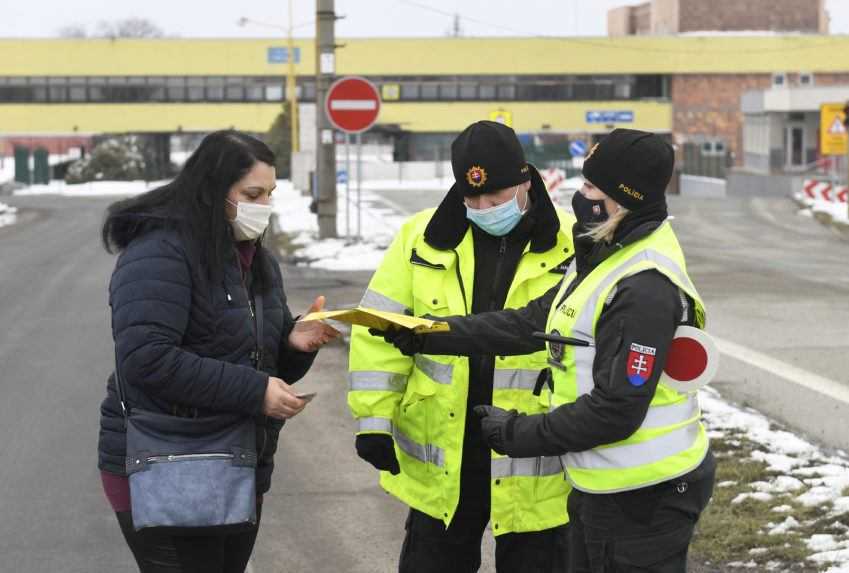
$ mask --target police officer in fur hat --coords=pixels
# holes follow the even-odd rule
[[[381,487],[410,507],[400,559],[400,572],[464,573],[477,571],[481,562],[481,539],[488,522],[496,539],[496,562],[499,573],[565,571],[568,486],[558,457],[536,455],[514,459],[492,451],[473,408],[490,405],[530,415],[547,412],[551,391],[537,382],[548,358],[541,348],[528,356],[505,357],[488,348],[467,356],[404,356],[391,344],[395,334],[374,336],[360,326],[352,330],[348,403],[357,423],[356,449],[359,456],[379,470]],[[553,205],[537,170],[525,161],[523,150],[513,130],[496,122],[478,121],[463,131],[452,144],[452,165],[455,182],[438,207],[414,215],[402,227],[371,280],[360,306],[419,316],[473,315],[505,308],[520,308],[559,283],[574,253],[570,230],[575,218]]]
[[[660,380],[676,327],[684,324],[704,329],[706,309],[687,271],[684,255],[667,216],[665,192],[673,170],[673,149],[659,135],[619,128],[597,143],[582,168],[587,182],[572,201],[578,218],[573,230],[576,257],[560,283],[522,309],[448,318],[451,333],[427,335],[397,334],[392,340],[405,353],[474,355],[483,351],[507,357],[546,351],[553,385],[552,408],[549,413],[532,414],[493,405],[476,406],[485,441],[497,452],[518,460],[534,456],[562,456],[568,479],[574,488],[569,497],[571,572],[637,571],[662,573],[686,571],[688,546],[696,523],[713,491],[715,466],[695,394],[680,393]]]

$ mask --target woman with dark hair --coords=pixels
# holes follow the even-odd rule
[[[278,436],[285,419],[299,414],[307,404],[290,387],[309,370],[318,349],[340,333],[320,322],[296,323],[287,305],[279,265],[261,243],[271,212],[270,199],[275,186],[275,156],[263,142],[236,131],[219,131],[206,136],[174,181],[137,197],[119,201],[109,207],[101,236],[107,251],[120,253],[110,284],[113,334],[124,402],[132,407],[177,416],[207,416],[232,412],[255,419],[258,464],[256,470],[257,526],[237,532],[217,535],[175,535],[155,529],[134,530],[128,481],[125,469],[126,441],[125,424],[113,374],[107,383],[107,395],[101,406],[99,461],[103,485],[124,536],[142,572],[177,571],[233,572],[245,570],[256,538],[263,495],[269,488]],[[323,308],[324,297],[317,297],[308,312]]]

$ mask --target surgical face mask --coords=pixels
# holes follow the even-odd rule
[[[268,226],[272,210],[272,206],[268,205],[240,201],[235,203],[229,199],[225,200],[235,207],[237,211],[235,219],[230,221],[234,234],[237,241],[254,240],[261,236]]]
[[[466,205],[466,212],[467,219],[476,225],[485,232],[493,236],[504,236],[514,229],[518,224],[524,214],[524,210],[519,208],[518,199],[518,188],[512,199],[499,205],[484,209],[476,209]],[[527,207],[527,197],[525,206]]]
[[[572,208],[578,223],[585,227],[605,222],[608,218],[603,199],[597,200],[588,199],[579,191],[574,193],[572,200]]]

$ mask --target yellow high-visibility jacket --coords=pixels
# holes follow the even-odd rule
[[[404,356],[394,347],[360,327],[353,327],[350,350],[348,403],[358,425],[357,434],[382,433],[393,437],[401,474],[380,473],[381,487],[411,507],[450,524],[458,506],[470,363],[467,357],[427,355]],[[431,208],[410,218],[400,230],[370,282],[360,306],[402,313],[440,316],[465,315],[471,307],[475,268],[473,234],[466,224],[453,248],[437,248],[428,242],[426,230],[437,212]],[[494,534],[545,530],[567,523],[566,498],[570,489],[559,457],[510,458],[491,452],[491,523]],[[535,207],[549,210],[550,241],[545,250],[535,250],[533,239],[524,249],[507,296],[505,308],[521,308],[559,283],[573,254],[571,231],[575,217],[553,206],[541,182],[533,186],[542,204]],[[551,397],[547,386],[538,397],[532,393],[542,370],[547,367],[545,351],[523,356],[499,356],[495,361],[493,384],[493,405],[530,414],[547,412]],[[439,210],[446,208],[448,197]]]

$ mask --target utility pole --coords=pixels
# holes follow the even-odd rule
[[[319,238],[337,238],[336,216],[337,212],[336,177],[336,155],[333,129],[325,111],[326,96],[335,74],[335,19],[334,0],[317,0],[316,27],[316,94],[317,156],[316,171],[317,207]]]
[[[287,50],[288,69],[286,86],[289,103],[290,122],[291,132],[290,136],[291,140],[291,153],[298,152],[300,148],[299,143],[299,122],[295,67],[295,52],[293,36],[293,0],[288,0],[288,27]]]

